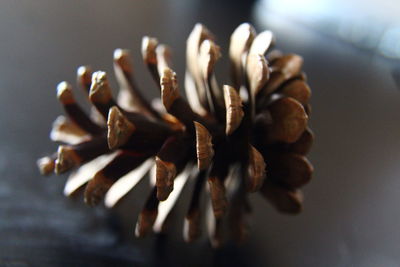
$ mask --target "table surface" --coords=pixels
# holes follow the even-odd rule
[[[153,265],[174,266],[372,266],[399,266],[400,222],[400,163],[399,83],[400,79],[400,65],[395,60],[389,60],[293,22],[287,21],[285,30],[277,24],[269,25],[255,19],[251,1],[114,1],[93,1],[7,0],[0,3],[0,129],[0,266],[149,266]],[[185,56],[185,40],[196,21],[206,24],[215,34],[224,54],[218,69],[221,82],[228,72],[226,56],[229,37],[235,26],[245,21],[253,22],[259,31],[270,27],[276,34],[278,47],[284,51],[301,54],[305,60],[305,67],[313,91],[311,124],[317,139],[309,157],[315,168],[314,180],[305,187],[305,211],[299,216],[290,216],[279,214],[259,196],[252,196],[254,206],[251,231],[248,241],[241,247],[229,244],[222,249],[213,251],[205,238],[191,245],[184,244],[180,235],[181,221],[165,236],[151,236],[142,240],[133,239],[133,224],[142,203],[140,187],[132,192],[115,211],[85,208],[80,198],[68,200],[61,195],[66,176],[44,178],[39,175],[35,162],[37,158],[55,150],[56,146],[47,139],[52,120],[63,111],[55,97],[55,85],[62,80],[74,81],[75,70],[79,65],[90,64],[94,68],[112,72],[112,51],[118,47],[131,49],[137,78],[149,97],[155,97],[157,92],[140,59],[140,41],[143,35],[150,35],[171,46],[177,73],[183,79]],[[178,210],[185,205],[180,204],[175,212],[177,218],[184,215]]]

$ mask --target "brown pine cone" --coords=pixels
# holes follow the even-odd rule
[[[112,207],[127,193],[152,169],[150,176],[152,189],[138,219],[136,227],[136,236],[143,236],[152,229],[156,232],[161,231],[166,218],[187,181],[193,180],[193,192],[190,199],[184,227],[184,237],[187,242],[199,237],[202,217],[207,216],[207,225],[211,242],[215,247],[221,244],[224,230],[223,221],[228,221],[233,237],[241,241],[246,233],[246,217],[250,212],[249,193],[259,192],[281,212],[296,213],[302,211],[302,195],[298,188],[309,182],[314,169],[305,156],[313,143],[313,134],[307,126],[310,113],[309,99],[311,91],[301,70],[303,59],[296,54],[282,54],[277,50],[270,51],[275,39],[269,30],[257,34],[251,25],[244,23],[232,33],[229,51],[232,74],[232,84],[220,87],[214,74],[214,67],[220,55],[220,50],[213,40],[213,36],[201,23],[195,26],[187,41],[187,70],[185,76],[186,101],[179,91],[176,73],[171,69],[169,48],[152,38],[144,37],[142,44],[143,59],[161,92],[161,105],[154,101],[152,105],[142,96],[134,79],[128,51],[117,48],[114,54],[114,69],[120,89],[117,100],[113,99],[106,73],[99,71],[92,73],[88,67],[79,67],[78,72],[78,81],[94,108],[89,116],[77,104],[72,93],[71,85],[65,82],[58,84],[57,95],[65,110],[67,117],[60,116],[54,123],[50,136],[52,140],[61,143],[56,154],[38,160],[39,169],[43,174],[72,172],[64,188],[65,195],[70,195],[82,186],[86,186],[84,196],[87,205],[95,205],[104,199],[106,207]],[[205,187],[210,201],[203,194]]]

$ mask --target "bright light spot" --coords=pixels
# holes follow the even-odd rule
[[[378,48],[380,52],[381,53],[385,56],[393,58],[400,58],[400,27],[396,27],[398,28],[391,28],[385,31],[381,39],[381,41]]]

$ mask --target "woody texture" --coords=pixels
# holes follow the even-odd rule
[[[114,69],[119,88],[118,96],[114,98],[107,74],[101,71],[92,72],[88,66],[79,67],[77,74],[78,83],[92,107],[89,114],[76,103],[71,84],[62,81],[57,88],[57,96],[67,115],[58,117],[53,124],[50,139],[60,144],[55,154],[38,159],[38,167],[43,175],[70,173],[64,188],[64,194],[69,196],[84,187],[84,202],[92,207],[104,201],[105,207],[113,207],[145,177],[149,177],[150,189],[136,223],[135,233],[139,238],[153,231],[157,233],[165,230],[165,222],[184,188],[190,191],[190,197],[179,199],[186,203],[187,210],[183,225],[183,239],[188,242],[196,240],[203,231],[207,232],[212,245],[218,248],[228,237],[242,242],[248,231],[248,218],[251,212],[249,195],[259,193],[280,212],[294,214],[301,212],[303,199],[300,188],[310,181],[314,169],[306,158],[313,141],[313,132],[307,127],[311,109],[309,103],[311,92],[302,69],[303,58],[295,54],[285,54],[273,49],[275,39],[272,32],[266,31],[257,34],[251,24],[245,23],[235,29],[231,36],[229,50],[229,57],[231,64],[231,84],[222,85],[218,84],[214,69],[221,55],[219,46],[215,43],[213,34],[203,25],[197,24],[188,37],[186,51],[186,72],[184,76],[184,86],[172,67],[170,49],[155,38],[144,37],[142,41],[142,58],[160,93],[161,97],[150,102],[146,100],[133,76],[133,68],[128,50],[118,49],[114,51]],[[181,86],[186,90],[186,98],[182,95]]]

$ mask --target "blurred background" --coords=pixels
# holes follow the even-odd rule
[[[327,266],[400,266],[400,206],[400,138],[400,4],[392,0],[260,0],[254,1],[168,0],[106,1],[2,0],[0,4],[0,198],[0,266],[291,266]],[[142,35],[151,35],[172,47],[174,68],[182,81],[185,67],[185,44],[187,36],[196,22],[204,23],[217,37],[216,41],[222,48],[223,57],[218,66],[218,78],[222,83],[228,76],[227,50],[230,35],[241,22],[251,22],[259,32],[268,28],[275,33],[278,48],[285,52],[293,52],[304,56],[306,72],[313,92],[311,126],[317,137],[309,158],[315,167],[314,179],[305,188],[305,211],[296,217],[279,214],[257,194],[252,197],[254,208],[249,239],[241,248],[231,243],[222,249],[213,251],[205,238],[191,245],[184,244],[181,235],[182,220],[177,219],[166,236],[150,236],[141,240],[133,239],[134,223],[144,199],[140,193],[143,183],[129,194],[115,211],[107,211],[102,208],[91,209],[83,205],[81,198],[67,200],[62,194],[65,177],[41,177],[36,167],[36,159],[57,149],[48,139],[51,123],[63,111],[56,98],[56,85],[63,80],[74,82],[77,67],[84,64],[112,73],[112,54],[115,48],[131,49],[137,78],[148,98],[157,96],[157,91],[141,60],[140,47]],[[183,218],[184,203],[180,203],[174,213],[176,218]]]

